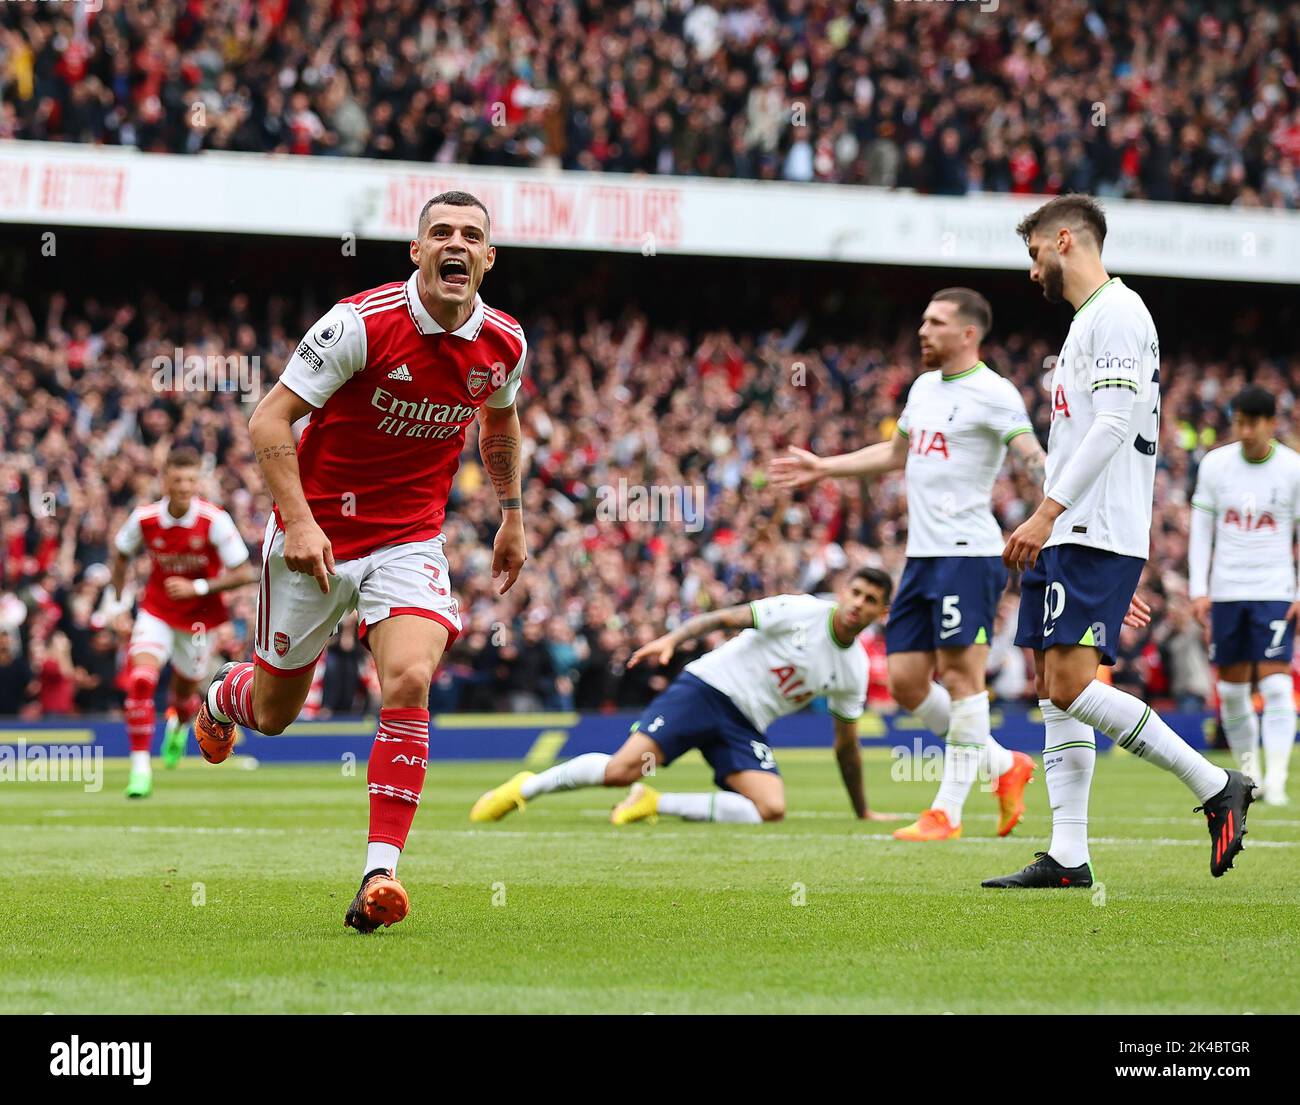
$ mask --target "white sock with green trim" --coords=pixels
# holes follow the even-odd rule
[[[752,800],[733,792],[712,792],[708,793],[661,793],[658,802],[658,813],[662,815],[677,816],[687,820],[738,823],[761,823],[762,818]]]
[[[1088,802],[1096,758],[1095,735],[1088,725],[1069,716],[1046,699],[1039,699],[1045,730],[1043,758],[1045,779],[1052,813],[1052,835],[1047,854],[1065,867],[1075,867],[1090,862],[1088,843]]]
[[[1285,792],[1290,758],[1296,734],[1297,717],[1292,678],[1289,673],[1278,673],[1261,678],[1259,685],[1264,702],[1262,732],[1265,778],[1257,781],[1264,784],[1269,791]]]
[[[1259,746],[1260,729],[1258,716],[1255,712],[1250,682],[1240,683],[1219,680],[1216,685],[1220,701],[1220,716],[1227,742],[1239,767],[1248,760],[1253,762]]]
[[[981,692],[952,702],[949,727],[945,741],[944,771],[939,790],[932,807],[943,811],[953,827],[961,824],[963,805],[979,772],[981,755],[985,753],[990,734],[989,701],[987,693]]]
[[[1122,748],[1169,771],[1185,783],[1202,802],[1220,792],[1227,784],[1228,774],[1194,750],[1147,705],[1135,697],[1094,679],[1069,707],[1068,714],[1109,736]]]
[[[611,756],[603,753],[590,753],[580,755],[546,770],[522,782],[519,793],[527,800],[541,793],[604,785],[604,773]]]
[[[949,727],[952,702],[950,694],[942,684],[932,682],[926,698],[910,713],[920,721],[932,733],[938,737],[944,737]]]

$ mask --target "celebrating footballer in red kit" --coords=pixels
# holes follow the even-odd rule
[[[115,537],[110,564],[111,585],[105,593],[105,615],[129,609],[130,600],[123,598],[129,558],[146,552],[152,565],[131,634],[125,678],[125,717],[130,749],[130,773],[125,795],[131,798],[147,798],[153,790],[151,747],[156,726],[155,695],[162,668],[170,661],[172,673],[162,754],[165,765],[174,768],[184,754],[189,723],[199,708],[198,684],[212,673],[212,631],[228,620],[222,593],[254,582],[257,573],[235,524],[226,511],[196,495],[202,462],[195,450],[181,446],[169,453],[163,469],[164,498],[135,508]]]
[[[343,615],[357,610],[360,632],[375,657],[383,703],[369,765],[370,827],[362,882],[344,923],[364,933],[402,920],[410,905],[395,870],[420,798],[427,766],[430,682],[443,654],[462,628],[441,535],[447,500],[469,425],[477,419],[481,457],[499,498],[503,520],[494,543],[493,576],[503,594],[513,585],[527,556],[520,486],[520,427],[515,404],[528,345],[514,318],[483,303],[477,289],[495,261],[489,213],[475,197],[446,191],[424,205],[409,253],[415,269],[409,278],[351,296],[334,306],[311,329],[249,422],[252,442],[276,507],[265,531],[253,661],[227,664],[214,677],[194,727],[202,753],[212,763],[230,756],[237,724],[274,736],[291,724],[302,709],[318,659]]]

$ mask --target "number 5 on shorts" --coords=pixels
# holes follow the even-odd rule
[[[941,606],[941,630],[939,635],[941,639],[945,639],[960,631],[962,616],[959,607],[959,594],[943,595]]]

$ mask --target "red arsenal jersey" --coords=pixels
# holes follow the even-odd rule
[[[407,281],[390,284],[343,300],[321,318],[303,340],[280,378],[283,384],[315,408],[297,427],[300,479],[314,519],[329,538],[336,560],[352,559],[389,545],[432,539],[441,532],[447,499],[469,427],[483,405],[506,409],[515,401],[527,348],[522,328],[513,318],[484,304],[477,296],[471,316],[457,331],[447,332],[431,317],[418,296],[415,273]]]
[[[165,590],[165,580],[172,575],[193,579],[211,579],[247,561],[249,551],[228,513],[213,504],[195,497],[185,515],[177,519],[169,513],[167,498],[135,509],[115,538],[115,547],[124,557],[146,552],[151,559],[151,569],[140,608],[175,628],[187,631],[218,626],[228,619],[222,595],[212,594],[181,600],[170,599]]]

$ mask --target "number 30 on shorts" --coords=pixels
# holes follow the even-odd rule
[[[1045,591],[1043,626],[1043,637],[1049,636],[1054,632],[1055,624],[1063,612],[1066,602],[1066,595],[1063,585],[1057,580],[1048,585]]]

